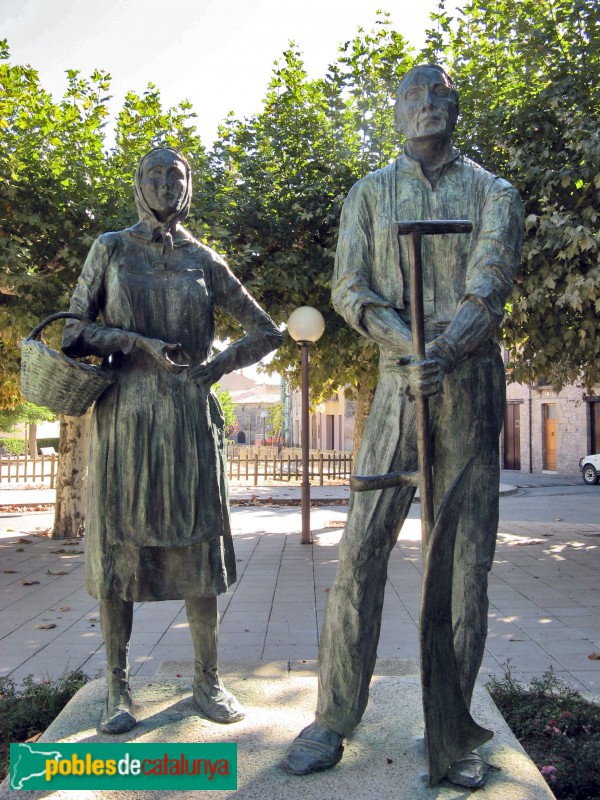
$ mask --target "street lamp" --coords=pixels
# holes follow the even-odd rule
[[[309,394],[308,373],[309,359],[308,352],[310,345],[315,343],[323,334],[325,327],[325,322],[321,313],[315,308],[304,306],[295,310],[290,316],[287,323],[287,329],[291,336],[301,347],[302,382],[301,389],[301,421],[302,473],[301,496],[302,530],[301,543],[308,544],[312,542],[310,524],[310,494],[309,465]]]

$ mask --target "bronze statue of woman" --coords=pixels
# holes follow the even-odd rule
[[[192,170],[179,151],[157,147],[142,158],[136,172],[134,190],[140,220],[132,227],[100,236],[91,247],[72,299],[71,310],[84,316],[84,322],[70,321],[64,330],[63,349],[68,356],[101,355],[107,368],[117,372],[117,380],[95,403],[91,428],[86,527],[86,588],[99,601],[102,631],[106,649],[108,694],[99,729],[112,735],[129,731],[136,723],[129,681],[128,653],[134,601],[185,600],[195,653],[194,699],[201,712],[212,721],[228,723],[243,719],[244,710],[219,679],[217,660],[218,613],[217,599],[237,578],[230,522],[224,447],[224,419],[211,386],[224,374],[256,362],[280,344],[282,335],[217,253],[193,238],[181,224],[190,209]],[[240,322],[247,334],[210,359],[214,337],[214,310],[218,305]]]

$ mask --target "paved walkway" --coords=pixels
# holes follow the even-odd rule
[[[490,631],[481,675],[502,674],[502,665],[508,658],[516,675],[527,680],[552,666],[567,683],[585,693],[600,695],[600,661],[587,658],[600,650],[600,523],[530,522],[519,518],[517,496],[503,501],[496,559],[490,583]],[[338,544],[346,516],[344,505],[320,506],[312,510],[313,546],[300,545],[300,509],[264,501],[270,497],[289,500],[295,493],[292,487],[251,489],[238,499],[262,495],[262,504],[232,508],[239,579],[219,601],[221,613],[220,657],[222,662],[309,661],[315,659],[326,598],[335,576]],[[38,679],[81,667],[91,677],[103,669],[104,659],[97,604],[83,589],[83,542],[48,539],[41,533],[52,524],[52,514],[44,513],[0,515],[0,674],[20,681],[29,673]],[[414,506],[391,556],[381,638],[378,650],[379,659],[414,659],[418,658],[417,624],[421,573],[419,506]],[[131,652],[133,674],[154,676],[163,662],[192,661],[193,651],[182,601],[136,604]],[[323,493],[322,502],[343,500],[345,487],[313,487],[313,498]],[[529,484],[544,485],[544,478],[513,474]],[[8,492],[0,492],[0,503],[23,502]]]
[[[234,505],[262,505],[271,503],[275,505],[299,505],[301,496],[301,488],[299,484],[278,483],[266,486],[253,486],[251,481],[234,481],[230,481],[230,499]],[[4,505],[31,506],[55,503],[55,490],[46,488],[41,484],[29,485],[2,483],[0,487],[0,514]],[[311,502],[315,505],[322,505],[347,502],[351,493],[348,484],[336,485],[311,485]],[[500,495],[510,495],[516,491],[516,487],[510,483],[502,483],[500,487]]]

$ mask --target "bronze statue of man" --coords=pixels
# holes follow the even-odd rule
[[[211,386],[225,373],[255,363],[281,343],[282,336],[271,320],[246,291],[219,255],[193,238],[181,224],[190,209],[192,172],[186,158],[171,148],[156,148],[142,158],[135,174],[134,193],[140,221],[128,229],[99,236],[89,252],[70,306],[85,319],[66,324],[62,348],[67,355],[98,355],[116,375],[116,381],[96,402],[92,417],[86,524],[86,588],[100,603],[101,626],[106,650],[108,695],[99,727],[106,734],[129,732],[136,722],[129,682],[128,650],[132,627],[133,601],[185,600],[195,653],[194,700],[203,714],[215,722],[230,723],[244,718],[243,708],[221,683],[217,668],[218,598],[237,578],[228,504],[223,415]],[[214,308],[218,305],[240,322],[247,334],[210,360],[214,338]]]
[[[458,94],[449,76],[438,66],[418,66],[409,71],[399,84],[395,112],[397,124],[407,141],[404,151],[392,164],[363,178],[350,191],[342,212],[332,291],[333,306],[353,328],[380,346],[379,379],[356,464],[359,476],[417,470],[415,395],[428,396],[436,507],[465,462],[474,459],[460,517],[455,548],[452,600],[454,647],[462,696],[468,708],[484,651],[487,629],[487,578],[493,559],[498,522],[499,442],[505,398],[505,374],[495,336],[520,262],[523,226],[522,204],[515,189],[456,151],[451,139],[458,115]],[[337,577],[328,598],[319,651],[319,687],[316,720],[297,736],[282,764],[289,772],[304,774],[331,767],[343,757],[342,741],[360,722],[368,701],[369,685],[375,666],[389,556],[412,502],[415,489],[407,486],[351,495],[346,531],[340,544]],[[474,229],[471,234],[424,236],[422,240],[424,326],[427,345],[425,362],[412,359],[409,253],[405,239],[397,236],[394,223],[402,220],[471,220]],[[471,787],[486,780],[483,768],[473,781],[473,761],[480,757],[465,753],[447,772],[449,780]]]

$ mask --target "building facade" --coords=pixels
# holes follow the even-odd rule
[[[596,387],[596,395],[590,395],[579,385],[570,384],[558,393],[550,386],[539,384],[529,385],[509,383],[507,387],[507,404],[501,443],[501,463],[503,468],[539,474],[545,472],[572,475],[579,474],[579,459],[590,453],[600,453],[600,395],[600,386]]]
[[[281,386],[271,384],[261,384],[249,378],[238,373],[231,373],[220,380],[220,387],[229,392],[234,406],[238,428],[237,432],[232,437],[237,444],[262,444],[272,439],[273,433],[269,416],[270,409],[281,401]]]
[[[351,452],[353,448],[355,403],[345,397],[343,389],[338,389],[337,393],[326,401],[318,405],[309,415],[309,449],[331,450]],[[301,394],[299,390],[290,390],[287,404],[289,417],[287,444],[296,447],[301,447],[302,420],[301,415]]]
[[[507,403],[500,442],[501,464],[502,469],[538,474],[546,472],[573,476],[579,474],[579,461],[584,455],[600,453],[600,383],[589,393],[581,384],[571,384],[557,392],[550,386],[541,381],[531,385],[507,382]],[[333,398],[315,408],[309,419],[309,447],[314,449],[353,451],[355,403],[346,399],[341,388]],[[288,391],[288,406],[286,443],[300,447],[301,425],[301,395],[299,390]]]

